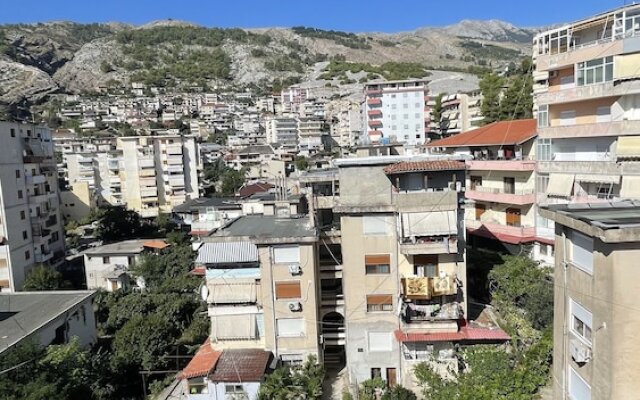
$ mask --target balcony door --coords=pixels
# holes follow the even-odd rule
[[[480,176],[470,176],[470,190],[474,191],[478,189],[477,188],[482,186],[482,177]]]
[[[476,220],[480,221],[482,216],[486,211],[486,205],[482,204],[476,204],[475,207],[475,216]]]
[[[507,194],[515,194],[515,178],[511,177],[505,177],[503,178],[504,186],[504,193]]]
[[[507,208],[506,213],[506,222],[508,226],[513,226],[517,227],[521,226],[521,210],[516,208]]]

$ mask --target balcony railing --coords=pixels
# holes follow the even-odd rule
[[[507,204],[515,204],[522,205],[535,203],[535,189],[523,189],[510,191],[504,189],[476,186],[473,189],[467,190],[465,194],[466,198],[474,200]]]
[[[522,238],[527,238],[534,237],[536,233],[534,226],[521,225],[520,223],[513,223],[510,225],[493,220],[489,221],[467,220],[465,222],[467,228],[473,230],[482,229],[487,231],[494,235],[507,235]]]
[[[510,160],[490,159],[479,159],[466,161],[470,170],[485,170],[489,171],[493,170],[508,171],[534,171],[536,164],[534,160],[527,157],[519,160],[515,159]]]
[[[459,302],[451,302],[453,303],[424,305],[416,305],[412,303],[408,304],[404,316],[404,320],[406,323],[430,321],[452,320],[456,320],[463,317],[463,309]]]
[[[457,236],[451,236],[449,237],[415,237],[411,238],[405,237],[399,237],[400,250],[402,254],[408,255],[427,254],[454,254],[458,253],[458,240]]]

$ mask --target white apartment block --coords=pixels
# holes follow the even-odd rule
[[[196,145],[195,138],[191,136],[168,136],[138,137],[126,137],[118,138],[117,143],[118,150],[122,152],[122,165],[119,173],[122,184],[122,199],[129,209],[137,211],[144,217],[155,217],[161,212],[171,212],[172,208],[198,196],[198,176],[199,158]]]
[[[288,151],[297,152],[298,148],[298,122],[295,118],[287,117],[271,117],[266,120],[266,128],[267,142],[270,144],[280,144],[284,150]]]
[[[300,105],[306,101],[309,96],[308,89],[297,86],[292,86],[288,88],[281,91],[281,99],[282,109],[283,113],[292,113],[294,114],[299,112]]]
[[[367,133],[365,140],[370,143],[376,143],[388,141],[405,143],[411,145],[420,145],[425,143],[426,133],[429,129],[430,117],[428,81],[422,80],[404,80],[402,81],[394,81],[371,83],[365,85],[364,117]]]
[[[3,148],[0,157],[0,291],[20,291],[28,271],[36,264],[55,265],[64,258],[64,234],[62,230],[58,192],[58,185],[52,139],[50,131],[44,127],[16,123],[0,122],[0,144]]]

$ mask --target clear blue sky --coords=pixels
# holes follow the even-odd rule
[[[141,24],[154,20],[171,18],[185,20],[207,26],[230,27],[256,27],[279,26],[287,27],[301,25],[357,32],[368,31],[398,32],[424,26],[439,26],[454,23],[464,19],[501,19],[519,26],[539,26],[572,21],[623,5],[625,0],[467,0],[452,1],[431,0],[0,0],[0,23],[26,23],[56,20],[70,20],[83,23],[116,21]]]

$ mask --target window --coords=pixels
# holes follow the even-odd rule
[[[591,400],[591,389],[587,382],[571,367],[569,370],[569,396],[571,400]]]
[[[583,86],[601,83],[611,81],[613,80],[613,56],[602,58],[579,63],[576,66],[577,86]]]
[[[20,213],[20,218],[21,220],[25,220],[26,218],[26,214],[24,210],[21,210]]]
[[[22,190],[18,190],[17,193],[18,200],[19,199],[23,199],[23,192]]]
[[[381,368],[371,368],[371,378],[373,379],[377,378],[381,378],[382,376],[381,372]]]
[[[292,366],[302,365],[305,361],[305,357],[301,354],[281,354],[280,357],[281,361],[283,365]]]
[[[397,108],[397,104],[392,104],[391,106],[392,110],[395,110]]]
[[[416,119],[420,118],[420,114],[419,113],[415,113],[414,116]]]
[[[225,385],[225,394],[232,395],[240,395],[245,393],[243,386],[239,384],[229,384]]]
[[[393,306],[392,295],[388,294],[388,295],[384,294],[380,295],[366,295],[367,307],[367,312],[372,312],[393,311]]]
[[[419,108],[423,105],[422,104],[418,102],[419,103],[415,103],[415,108]]]
[[[536,157],[538,161],[548,161],[552,160],[552,151],[551,149],[552,143],[551,139],[538,139],[536,143],[537,148]]]
[[[409,125],[407,124],[405,124],[403,128],[405,129],[403,130],[408,130],[409,129]]]
[[[382,255],[365,255],[365,268],[366,274],[390,274],[390,254],[384,254]]]
[[[482,176],[470,176],[470,190],[477,190],[477,188],[482,186]]]
[[[396,120],[396,117],[398,117],[394,114],[391,115],[391,120]]]
[[[275,295],[276,299],[297,299],[301,298],[301,290],[300,281],[290,281],[286,282],[275,282]]]
[[[208,389],[207,384],[204,379],[204,377],[195,377],[197,378],[192,378],[188,380],[188,390],[189,394],[208,394]]]
[[[59,239],[59,233],[57,232],[53,232],[51,235],[51,241],[53,242],[57,242]]]
[[[102,258],[103,260],[103,264],[109,264],[110,262],[110,257],[108,256],[106,256]]]
[[[513,177],[505,177],[503,178],[504,192],[507,194],[515,194],[515,178]]]
[[[21,176],[21,174],[20,170],[15,170],[15,175],[18,180]]]
[[[475,214],[476,220],[480,221],[482,216],[486,211],[486,205],[476,203],[475,206]]]
[[[300,318],[292,319],[276,319],[277,331],[277,337],[300,337],[305,335],[305,326],[304,319]]]
[[[31,258],[30,251],[26,250],[28,251],[25,251],[25,260],[29,260]]]
[[[409,108],[409,104],[408,103],[404,103],[403,106],[404,109],[408,109]]]
[[[542,105],[538,107],[537,118],[537,126],[540,128],[544,128],[549,126],[549,120],[548,105]]]
[[[23,239],[26,240],[28,239],[28,235],[27,231],[23,231],[22,234]]]
[[[403,120],[404,118],[405,120],[409,118],[409,114],[404,114],[403,116]]]
[[[16,133],[14,128],[11,128],[10,131],[11,137],[16,137]]]
[[[388,229],[387,218],[383,216],[362,216],[363,232],[364,235],[388,235]]]
[[[569,325],[572,333],[590,344],[592,339],[592,328],[593,320],[592,313],[578,303],[571,299],[570,302],[570,317]]]
[[[578,268],[589,274],[593,274],[593,239],[582,234],[576,231],[570,231],[568,236],[571,243],[570,254],[570,261]]]
[[[414,265],[414,274],[419,277],[428,277],[433,278],[438,276],[438,255],[416,255],[413,257]]]
[[[403,95],[404,98],[407,98],[408,97],[408,93],[406,92],[404,92]]]
[[[369,352],[388,352],[392,351],[393,347],[392,342],[392,336],[391,332],[368,332],[368,344]]]
[[[560,114],[560,126],[566,126],[575,125],[576,121],[576,114],[575,110],[569,110],[567,111],[562,111]]]
[[[605,122],[611,122],[611,107],[609,106],[604,106],[602,107],[598,107],[597,110],[596,122],[600,123]]]
[[[294,245],[292,246],[283,246],[273,247],[273,257],[274,263],[283,263],[281,264],[290,263],[300,263],[300,253],[299,246]]]

